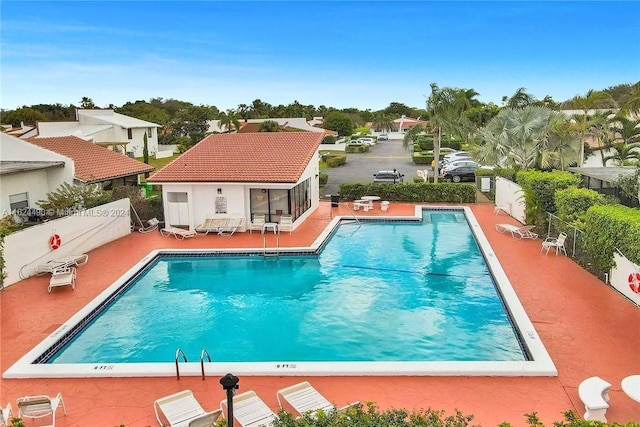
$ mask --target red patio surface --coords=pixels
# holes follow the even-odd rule
[[[516,222],[504,214],[494,215],[493,205],[470,205],[558,370],[558,377],[240,377],[240,391],[255,390],[273,409],[277,409],[276,390],[299,381],[308,380],[339,406],[355,400],[375,402],[381,408],[431,408],[444,410],[451,415],[456,409],[475,416],[474,422],[486,426],[496,426],[505,420],[515,426],[526,426],[524,414],[535,411],[546,426],[562,418],[561,412],[572,409],[581,416],[585,410],[577,394],[577,385],[586,378],[597,374],[612,384],[607,419],[611,422],[640,421],[640,403],[633,401],[621,390],[620,381],[626,376],[640,373],[640,309],[568,258],[540,253],[540,240],[515,240],[508,234],[499,234],[494,230],[495,223]],[[154,232],[146,234],[135,233],[91,251],[88,265],[78,269],[76,289],[64,288],[47,293],[47,277],[30,278],[0,291],[1,330],[0,369],[5,370],[153,249],[164,248],[181,248],[262,247],[262,234],[238,233],[230,237],[211,235],[180,241]],[[0,379],[0,405],[13,404],[19,396],[62,392],[67,410],[66,417],[59,411],[56,424],[61,427],[112,426],[123,424],[128,427],[157,426],[152,407],[156,398],[184,389],[191,389],[206,410],[213,410],[225,396],[217,377],[184,377],[174,378],[28,379]],[[281,233],[280,246],[308,246],[336,214],[349,214],[345,207],[331,208],[329,202],[322,202],[320,208],[292,234]],[[363,216],[413,214],[415,205],[393,203],[388,212],[372,211],[358,213]]]

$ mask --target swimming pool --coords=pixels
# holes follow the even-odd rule
[[[336,218],[310,248],[292,248],[277,261],[256,257],[257,251],[216,252],[212,261],[210,251],[183,253],[164,251],[151,253],[120,280],[6,372],[4,377],[29,376],[130,376],[175,375],[173,355],[179,346],[191,361],[180,365],[182,375],[200,375],[199,351],[206,349],[214,362],[205,364],[208,374],[230,372],[249,375],[555,375],[555,369],[469,209],[417,208],[415,217],[391,218],[384,225],[360,224]],[[147,318],[161,318],[170,331],[162,334],[157,323],[150,327],[162,338],[156,342],[134,334]],[[104,314],[89,322],[89,313],[98,312],[115,291],[123,293]],[[74,336],[77,323],[93,323],[94,332]],[[107,343],[117,341],[133,344],[116,347],[110,356]],[[182,335],[176,342],[167,340],[178,324]],[[193,273],[197,270],[212,282],[203,286]],[[129,300],[142,316],[136,316],[123,302]],[[162,299],[155,298],[154,287],[166,293]],[[283,276],[272,276],[271,271],[284,268]],[[195,322],[176,317],[182,311]],[[434,345],[435,338],[447,337],[441,345]],[[156,309],[166,315],[146,315]],[[61,346],[64,341],[73,341],[69,348]],[[164,301],[154,309],[155,300]],[[153,303],[140,305],[145,298]],[[197,329],[210,323],[217,326]]]

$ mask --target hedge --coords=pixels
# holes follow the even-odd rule
[[[340,154],[338,155],[325,155],[325,161],[327,165],[327,167],[337,167],[346,164],[347,159],[346,155]]]
[[[606,204],[606,200],[603,195],[591,189],[571,187],[566,189],[558,190],[555,194],[555,203],[557,210],[557,216],[563,221],[571,224],[577,228],[583,230],[585,229],[585,218],[587,210],[592,206]]]
[[[432,162],[434,158],[432,154],[425,154],[418,152],[414,152],[412,156],[412,160],[414,164],[424,164],[431,165]]]
[[[571,187],[578,187],[582,180],[579,176],[569,172],[559,171],[546,172],[533,170],[526,171],[519,171],[516,176],[516,182],[523,188],[526,205],[526,220],[528,224],[542,225],[547,221],[546,212],[556,213],[555,196],[556,191]]]
[[[366,195],[375,195],[380,196],[382,200],[410,202],[418,203],[425,202],[472,203],[476,203],[476,187],[474,184],[436,183],[422,183],[388,184],[376,184],[372,183],[366,184],[341,184],[339,192],[342,199],[347,200],[356,200]]]
[[[603,272],[609,271],[614,265],[613,256],[617,247],[632,263],[640,264],[640,210],[631,208],[621,205],[596,205],[588,209],[585,218],[585,240],[586,250],[596,268]]]
[[[328,174],[321,172],[319,172],[319,185],[322,186],[327,184],[328,180]]]
[[[349,144],[345,147],[345,152],[348,153],[361,153],[366,152],[370,150],[370,146],[366,144],[351,144],[353,143]]]

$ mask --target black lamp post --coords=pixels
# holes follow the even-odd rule
[[[233,427],[233,400],[234,390],[238,389],[239,378],[230,373],[229,373],[220,379],[220,383],[226,392],[227,398],[227,411],[228,427]]]

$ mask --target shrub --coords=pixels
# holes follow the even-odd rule
[[[342,198],[346,200],[356,200],[365,195],[372,194],[380,196],[382,200],[413,202],[439,202],[462,203],[476,203],[476,188],[474,184],[439,183],[435,184],[422,182],[420,183],[390,184],[376,184],[372,183],[366,184],[341,184],[339,192]]]
[[[346,155],[330,155],[325,157],[325,160],[328,167],[337,167],[346,164],[347,159]]]
[[[565,189],[559,190],[555,193],[555,203],[557,210],[557,216],[563,221],[571,224],[579,229],[584,230],[585,226],[585,218],[587,210],[592,206],[606,204],[605,197],[594,190],[583,188],[570,187]]]
[[[531,170],[519,171],[516,176],[517,183],[523,188],[526,205],[526,220],[528,224],[543,225],[546,221],[546,212],[556,213],[555,198],[556,191],[571,187],[577,187],[581,181],[580,177],[572,173],[561,171],[546,172]]]
[[[412,156],[412,160],[414,164],[425,165],[425,164],[430,166],[434,158],[433,159],[433,154],[429,153],[429,154],[418,152],[414,152]]]
[[[588,209],[585,218],[585,240],[586,250],[596,268],[602,272],[608,272],[614,265],[613,255],[616,249],[620,250],[630,261],[640,265],[640,210],[620,205],[595,205]]]
[[[110,192],[104,191],[100,184],[72,184],[65,182],[52,192],[47,193],[47,200],[41,200],[36,203],[39,207],[46,210],[46,216],[50,218],[57,218],[72,214],[73,212],[80,211],[104,204],[110,200],[111,196]]]
[[[332,135],[326,135],[323,139],[322,143],[325,144],[335,144],[336,140],[337,140],[336,136]]]
[[[328,180],[328,174],[321,172],[319,174],[319,185],[321,185],[322,186],[327,184]]]
[[[365,144],[350,144],[345,147],[345,152],[348,153],[361,153],[369,151],[370,149],[369,145]]]

